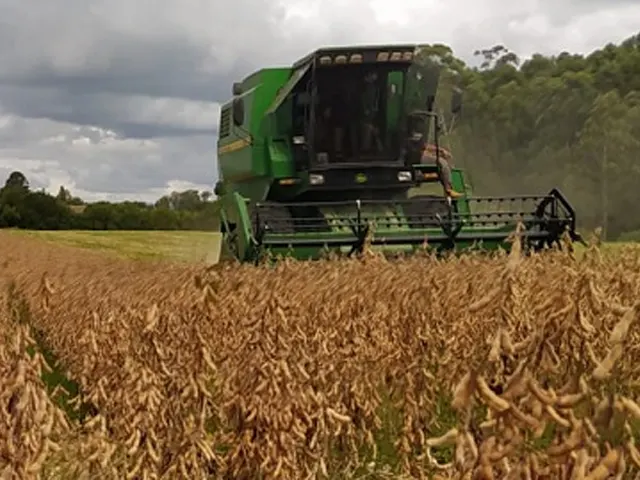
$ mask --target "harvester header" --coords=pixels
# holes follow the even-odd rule
[[[254,260],[266,252],[291,254],[299,258],[317,258],[324,251],[351,253],[361,250],[366,240],[384,251],[412,252],[426,243],[446,250],[481,242],[485,248],[508,247],[505,241],[520,220],[525,224],[524,237],[537,246],[554,243],[566,229],[575,237],[575,216],[571,206],[558,190],[552,189],[548,195],[474,198],[461,169],[452,167],[451,156],[441,146],[441,119],[435,101],[444,65],[420,45],[383,45],[318,48],[289,67],[262,68],[232,85],[233,98],[222,106],[218,142],[218,181],[215,192],[221,203],[221,228],[227,250],[241,261]],[[454,87],[449,108],[453,116],[461,114],[462,90]]]

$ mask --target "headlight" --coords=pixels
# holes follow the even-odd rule
[[[397,177],[398,181],[403,182],[407,182],[412,180],[412,175],[410,171],[402,171],[398,172]]]
[[[306,140],[304,136],[294,136],[293,139],[293,144],[296,145],[304,145],[306,142]]]
[[[309,181],[311,185],[319,185],[324,183],[324,176],[319,174],[310,174],[309,177]]]

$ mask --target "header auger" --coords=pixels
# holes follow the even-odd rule
[[[427,246],[448,250],[477,246],[485,249],[508,248],[507,238],[522,221],[525,244],[538,249],[558,242],[565,231],[576,241],[575,214],[570,204],[556,188],[541,196],[473,197],[462,170],[451,165],[450,156],[440,147],[441,123],[434,106],[442,66],[415,45],[390,45],[382,46],[327,48],[315,51],[290,67],[261,69],[233,86],[233,99],[222,106],[218,142],[219,181],[215,192],[220,201],[221,228],[226,250],[241,261],[254,261],[266,252],[293,256],[300,259],[314,259],[329,251],[348,254],[360,251],[365,243],[389,253],[412,252]],[[451,113],[457,115],[462,107],[462,91],[453,89]]]

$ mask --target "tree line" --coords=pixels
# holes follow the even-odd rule
[[[475,52],[482,64],[472,68],[456,57],[447,45],[431,45],[427,48],[449,67],[441,78],[444,88],[439,92],[438,105],[442,108],[449,134],[442,138],[453,151],[457,164],[466,170],[477,194],[545,193],[555,186],[561,190],[575,207],[580,228],[587,230],[602,227],[608,240],[640,238],[640,180],[640,33],[617,44],[609,44],[586,55],[564,52],[554,56],[537,54],[524,61],[502,44]],[[449,119],[444,109],[453,86],[461,87],[464,92],[463,110],[459,117]]]
[[[88,203],[72,195],[65,187],[60,187],[58,194],[54,196],[42,190],[36,191],[32,190],[26,177],[22,172],[14,171],[9,176],[0,190],[0,228],[15,228],[45,230],[63,230],[67,229],[90,230],[214,230],[218,228],[218,216],[217,205],[212,199],[212,193],[193,190],[172,193],[162,197],[152,205],[143,202],[129,201],[116,203],[104,201]]]

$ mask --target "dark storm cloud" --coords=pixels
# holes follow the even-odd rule
[[[9,85],[18,85],[22,87],[53,88],[64,94],[75,94],[84,95],[96,93],[111,93],[123,95],[144,95],[162,97],[171,97],[202,101],[222,101],[231,95],[231,82],[241,78],[257,66],[258,58],[252,62],[240,59],[228,67],[203,71],[200,66],[210,58],[204,45],[180,44],[169,41],[164,45],[162,40],[155,44],[139,42],[128,47],[121,47],[115,41],[113,54],[114,58],[109,61],[109,68],[104,70],[87,68],[86,71],[65,73],[48,64],[35,65],[27,71],[17,71],[13,72],[9,69],[0,73],[0,84]]]
[[[98,103],[91,100],[89,95],[99,93],[177,98],[195,101],[221,102],[230,97],[231,83],[255,68],[266,50],[268,55],[279,42],[278,20],[282,18],[283,11],[276,3],[260,0],[241,0],[233,3],[233,9],[223,2],[189,0],[178,2],[155,2],[51,0],[35,8],[28,2],[17,0],[0,0],[0,83],[7,87],[20,86],[19,96],[0,93],[0,105],[20,115],[95,124],[111,128],[120,123],[123,129],[126,122],[108,108],[103,111]],[[38,102],[28,100],[33,94],[28,87],[37,91],[48,90],[48,95],[37,94]],[[138,126],[125,132],[134,136],[141,129],[145,137],[150,133]],[[167,128],[161,125],[158,136],[166,132],[174,134],[178,126]],[[193,129],[187,127],[185,133],[193,133]]]
[[[18,0],[0,0],[0,62],[5,67],[0,72],[0,80],[61,88],[78,88],[86,92],[105,91],[163,96],[175,96],[200,100],[217,99],[210,91],[213,77],[240,73],[276,49],[281,50],[281,34],[277,25],[284,13],[277,3],[261,0],[238,0],[231,5],[224,2],[191,0],[160,2],[131,2],[123,0],[50,0],[35,10],[29,3]]]
[[[72,92],[51,87],[29,87],[0,85],[0,98],[4,109],[21,117],[53,119],[57,121],[97,126],[114,131],[126,137],[145,138],[212,133],[217,126],[218,109],[216,105],[200,102],[187,102],[183,99],[144,97],[129,97],[103,92],[88,93]],[[183,112],[191,106],[196,108],[191,108],[191,115],[185,117]]]

